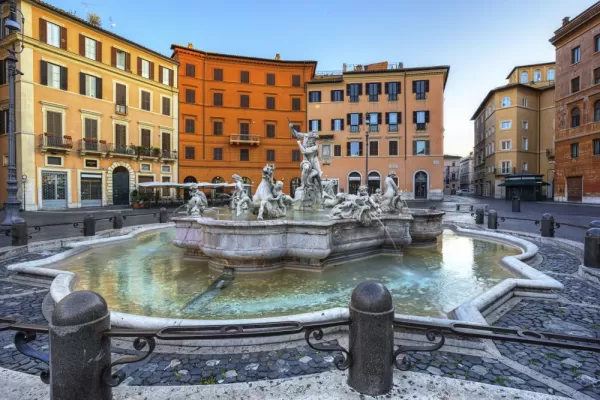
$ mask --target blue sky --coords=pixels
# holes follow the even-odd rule
[[[318,60],[318,70],[340,70],[343,63],[367,63],[380,61],[403,62],[406,67],[437,65],[451,65],[451,70],[445,94],[445,154],[467,155],[473,146],[473,128],[470,118],[489,90],[506,82],[505,78],[514,65],[554,61],[554,47],[547,41],[559,27],[564,16],[573,17],[594,3],[588,0],[533,0],[526,2],[514,0],[493,1],[451,0],[326,1],[308,0],[293,3],[285,0],[225,1],[184,0],[171,1],[141,0],[87,0],[88,10],[101,16],[104,27],[169,56],[171,43],[186,44],[191,41],[196,48],[218,52],[270,58],[279,52],[283,59]],[[55,5],[85,18],[86,6],[79,0],[46,0]],[[110,29],[110,18],[116,26]]]

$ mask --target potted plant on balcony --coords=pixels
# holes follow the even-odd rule
[[[48,132],[44,132],[43,136],[44,135],[46,137],[52,137],[53,135],[52,133]]]
[[[161,153],[161,149],[158,147],[152,147],[152,155],[155,157],[160,157]]]
[[[71,148],[73,147],[72,142],[72,137],[68,135],[64,135],[66,136],[63,136],[64,140],[63,146],[66,148]]]

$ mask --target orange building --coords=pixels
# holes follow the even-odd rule
[[[180,103],[179,170],[180,180],[186,182],[231,182],[231,176],[236,172],[255,189],[260,181],[263,167],[268,163],[276,164],[275,177],[287,185],[286,191],[293,192],[298,183],[300,155],[296,141],[291,136],[289,120],[303,132],[306,128],[306,114],[305,83],[313,78],[316,67],[316,61],[284,61],[278,55],[273,59],[267,59],[220,54],[198,50],[190,44],[186,46],[172,45],[173,58],[180,63],[179,76]]]
[[[386,176],[392,171],[396,174],[399,187],[406,199],[424,199],[439,200],[443,198],[443,138],[444,134],[443,113],[443,94],[449,71],[449,66],[437,66],[417,68],[404,68],[402,64],[383,63],[345,66],[343,71],[321,72],[307,85],[309,129],[319,131],[320,138],[320,159],[323,166],[323,181],[336,181],[339,190],[355,194],[359,185],[368,183],[370,193],[382,187]],[[366,144],[366,131],[369,131],[369,142]],[[367,151],[369,156],[367,173],[366,159]]]

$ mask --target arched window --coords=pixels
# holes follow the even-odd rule
[[[576,107],[572,110],[571,115],[571,127],[579,127],[580,125],[580,112],[578,108]]]
[[[504,97],[502,100],[502,107],[507,107],[511,105],[511,101],[510,97]]]
[[[555,80],[555,72],[554,68],[549,68],[547,74],[547,80],[551,81]]]
[[[362,178],[359,172],[351,172],[348,176],[348,194],[357,194],[359,186],[361,185],[361,180]]]
[[[296,177],[294,178],[292,178],[290,182],[290,195],[293,199],[295,197],[295,193],[296,189],[300,186],[301,182],[300,178]]]
[[[373,194],[376,190],[381,188],[381,175],[377,172],[373,171],[368,173],[368,186],[369,194]]]
[[[428,193],[428,177],[427,173],[423,171],[420,171],[415,174],[414,179],[414,186],[415,192],[414,194],[415,198],[427,198]]]
[[[528,76],[528,72],[527,71],[523,71],[522,73],[521,71],[521,76],[520,83],[527,83],[529,80]]]
[[[541,70],[535,70],[534,73],[534,82],[540,82],[542,79],[542,75]]]
[[[600,100],[597,100],[594,104],[594,121],[600,121]]]

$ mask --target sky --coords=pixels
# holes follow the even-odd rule
[[[554,47],[548,41],[565,16],[574,17],[594,3],[588,0],[511,0],[495,1],[465,0],[377,1],[305,0],[293,3],[285,0],[221,1],[189,0],[45,0],[85,19],[86,9],[101,16],[103,27],[161,53],[171,55],[170,45],[174,43],[185,45],[190,42],[198,49],[223,53],[269,58],[281,53],[282,59],[318,61],[317,70],[341,70],[343,63],[360,64],[383,61],[404,63],[405,68],[449,64],[450,72],[444,96],[444,154],[466,156],[473,148],[473,126],[471,117],[489,90],[506,83],[506,77],[514,66],[555,61]]]

